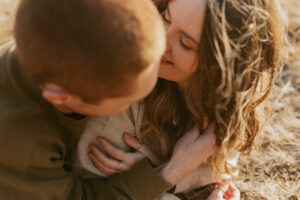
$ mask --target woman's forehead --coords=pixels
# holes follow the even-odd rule
[[[205,16],[206,6],[206,0],[173,0],[169,2],[169,6],[168,6],[172,19],[172,23],[175,23],[178,28],[187,33],[194,38],[198,40],[199,40],[202,30],[202,28]]]

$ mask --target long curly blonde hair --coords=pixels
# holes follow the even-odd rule
[[[226,162],[231,152],[236,151],[246,154],[250,153],[257,145],[258,139],[268,115],[260,115],[259,109],[263,109],[263,103],[267,98],[274,83],[279,66],[280,47],[283,43],[284,31],[276,0],[207,0],[207,6],[203,32],[200,42],[198,54],[199,65],[192,77],[190,83],[183,96],[180,93],[176,83],[160,79],[155,89],[145,100],[145,113],[142,127],[144,140],[162,160],[170,159],[175,142],[189,129],[196,124],[203,128],[203,120],[206,116],[210,122],[215,122],[218,149],[216,153],[209,158],[207,162],[215,172],[231,173],[235,168]],[[161,12],[165,10],[168,4],[168,0],[153,0]],[[150,145],[159,141],[159,147]]]

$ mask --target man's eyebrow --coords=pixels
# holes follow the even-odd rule
[[[183,31],[181,31],[183,35],[189,39],[197,45],[200,44],[195,40],[197,39],[195,39],[185,32]]]

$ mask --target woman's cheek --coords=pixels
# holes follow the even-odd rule
[[[177,46],[178,47],[174,49],[173,53],[173,57],[175,66],[179,71],[184,72],[185,72],[189,62],[188,56],[187,56],[186,52],[185,52]]]
[[[181,58],[182,59],[178,60],[178,64],[180,71],[184,72],[185,75],[188,76],[192,74],[195,70],[196,66],[197,66],[195,62],[196,62],[195,57],[194,55],[190,53],[189,55],[187,52],[182,52],[181,57]]]

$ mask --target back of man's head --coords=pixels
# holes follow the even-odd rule
[[[160,57],[164,49],[164,37],[163,26],[157,10],[149,0],[23,0],[20,5],[17,14],[15,28],[15,35],[18,54],[22,63],[32,74],[39,84],[52,83],[58,84],[70,93],[78,96],[88,102],[96,102],[105,97],[115,97],[128,92],[130,81]]]

